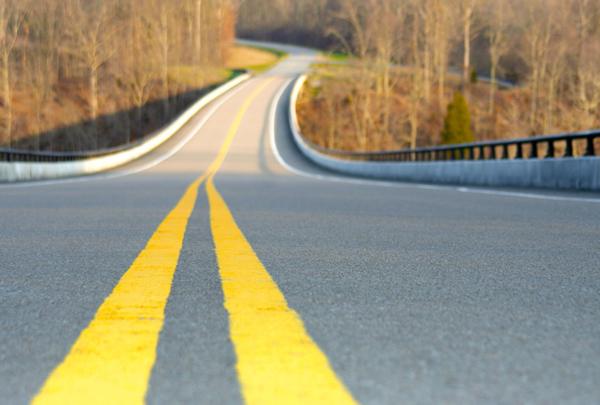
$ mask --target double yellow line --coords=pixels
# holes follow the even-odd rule
[[[331,368],[326,357],[307,333],[299,316],[288,307],[285,298],[260,261],[236,223],[229,209],[214,184],[214,176],[222,165],[251,103],[271,81],[267,80],[254,90],[239,110],[215,159],[207,171],[190,185],[178,203],[162,222],[139,255],[98,310],[94,318],[82,332],[66,357],[50,375],[32,403],[37,404],[127,404],[144,402],[150,375],[156,359],[156,349],[167,303],[189,219],[196,203],[199,187],[205,180],[210,207],[210,222],[227,310],[229,314],[231,339],[237,356],[237,370],[244,399],[249,404],[325,403],[330,404],[354,403],[352,397]]]

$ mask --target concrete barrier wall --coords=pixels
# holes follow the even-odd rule
[[[301,135],[296,112],[297,99],[307,77],[301,76],[296,81],[290,98],[289,117],[294,140],[301,152],[310,160],[320,166],[338,172],[363,177],[414,182],[479,186],[535,188],[600,191],[600,157],[517,160],[458,161],[426,162],[415,163],[405,162],[361,162],[335,158],[319,152],[309,145]]]
[[[53,179],[91,174],[111,169],[128,163],[152,151],[176,134],[186,123],[204,107],[227,92],[248,79],[251,75],[243,74],[223,84],[204,96],[186,110],[171,123],[157,132],[145,142],[129,149],[105,156],[76,161],[51,163],[25,162],[0,162],[0,182],[9,182],[43,180]]]

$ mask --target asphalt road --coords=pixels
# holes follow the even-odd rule
[[[137,374],[126,381],[150,403],[284,403],[285,387],[298,385],[299,402],[322,402],[333,392],[343,401],[369,404],[428,403],[600,403],[600,199],[599,195],[527,191],[483,190],[355,180],[323,171],[307,162],[291,143],[285,110],[292,77],[306,69],[314,54],[294,48],[289,58],[268,73],[256,77],[203,111],[172,141],[138,162],[105,175],[71,181],[0,187],[0,403],[51,402],[55,393],[86,387],[70,394],[74,404],[83,391],[106,403],[108,393],[97,379],[87,386],[73,380],[105,371]],[[161,259],[140,268],[150,274],[121,287],[143,253],[152,251]],[[143,339],[140,355],[126,362],[114,353],[130,339]],[[165,242],[165,238],[146,245],[164,230],[184,232],[183,246]],[[171,225],[159,229],[168,213],[185,209],[179,202],[193,203],[190,219],[179,213]],[[178,153],[163,161],[180,139],[191,132],[197,133]],[[315,362],[289,371],[287,360],[313,356]],[[196,198],[185,190],[206,171]],[[117,300],[110,315],[99,315],[108,296]],[[162,267],[170,256],[177,262],[172,277]],[[227,208],[218,204],[218,192],[238,225],[225,222]],[[114,330],[136,332],[111,342]],[[147,317],[123,310],[158,311]],[[162,302],[155,290],[169,287]],[[213,182],[217,191],[206,191],[205,184]],[[317,401],[308,394],[313,391],[324,395]],[[145,305],[129,303],[139,295]]]

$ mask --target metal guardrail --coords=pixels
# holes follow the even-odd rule
[[[422,162],[460,160],[532,159],[547,158],[572,158],[579,157],[575,154],[574,142],[584,140],[585,144],[583,156],[588,157],[596,156],[595,145],[595,140],[600,138],[600,130],[525,138],[502,141],[494,141],[400,150],[390,151],[364,152],[354,152],[325,148],[310,142],[310,146],[322,153],[332,156],[354,160],[377,161]],[[11,162],[62,162],[82,160],[92,158],[106,156],[132,148],[147,141],[153,135],[149,135],[134,142],[121,146],[94,151],[78,152],[53,152],[14,150],[0,147],[0,161]],[[558,143],[564,143],[564,152],[559,156],[557,152]],[[540,153],[540,145],[546,145],[545,153]]]
[[[0,161],[9,162],[65,162],[82,160],[106,156],[110,155],[130,149],[142,144],[150,139],[155,134],[151,134],[133,142],[115,147],[102,149],[94,151],[66,152],[33,151],[9,149],[7,148],[0,148]]]
[[[456,160],[490,160],[564,158],[591,157],[596,156],[595,140],[600,138],[600,130],[524,138],[501,141],[494,141],[411,149],[406,149],[391,151],[365,152],[354,152],[329,149],[310,143],[310,146],[320,152],[331,156],[353,160],[411,162],[449,161]],[[574,144],[579,141],[585,142],[582,155],[576,154]],[[563,149],[562,153],[557,153],[558,149]]]

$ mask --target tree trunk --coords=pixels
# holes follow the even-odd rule
[[[3,99],[5,110],[5,118],[6,122],[5,127],[5,134],[9,149],[12,145],[12,99],[10,81],[10,69],[9,52],[5,49],[2,55],[2,68],[3,66],[2,77]]]
[[[536,131],[537,121],[537,113],[538,91],[538,83],[539,77],[537,67],[534,67],[532,77],[531,94],[530,117],[529,121],[530,127],[530,131]]]
[[[162,68],[161,72],[163,91],[163,111],[165,119],[168,119],[170,110],[169,99],[169,79],[168,75],[169,65],[169,51],[168,18],[166,6],[163,5],[161,15],[161,25],[162,59]]]
[[[431,95],[431,65],[430,32],[430,23],[427,18],[425,21],[425,29],[424,52],[424,91],[425,101],[429,102]]]
[[[490,72],[490,80],[491,78],[489,97],[489,114],[491,115],[494,113],[495,109],[495,95],[497,86],[496,79],[496,72],[497,68],[495,62],[492,62]]]
[[[464,44],[463,67],[463,83],[466,87],[469,81],[470,67],[470,23],[465,22],[464,29]]]
[[[383,77],[384,103],[384,109],[383,126],[382,137],[389,137],[390,131],[390,122],[391,110],[390,112],[391,104],[391,94],[392,90],[390,80],[390,65],[391,61],[386,61],[384,67]],[[379,147],[383,148],[384,144]]]
[[[464,48],[463,59],[463,85],[466,92],[470,77],[470,59],[471,37],[471,29],[473,8],[472,5],[465,5],[463,17],[463,44]]]
[[[410,121],[410,131],[411,129],[410,138],[410,148],[415,149],[416,147],[418,131],[418,100],[412,100],[411,105],[409,121]]]
[[[90,90],[89,99],[89,103],[91,119],[94,120],[97,118],[98,110],[98,73],[96,68],[91,68],[89,75],[89,92]]]
[[[194,50],[195,52],[194,59],[196,62],[196,66],[200,66],[202,59],[201,53],[202,49],[202,0],[196,0],[195,7],[195,31]]]
[[[443,68],[440,72],[439,80],[438,85],[438,104],[440,111],[443,111],[445,104],[446,106],[445,99],[445,78],[446,64],[443,64]]]
[[[97,137],[98,133],[97,128],[98,104],[98,73],[97,69],[93,68],[90,71],[89,80],[90,94],[89,96],[90,112],[92,124],[92,134],[94,146],[94,149],[97,149],[98,145],[98,141]]]

